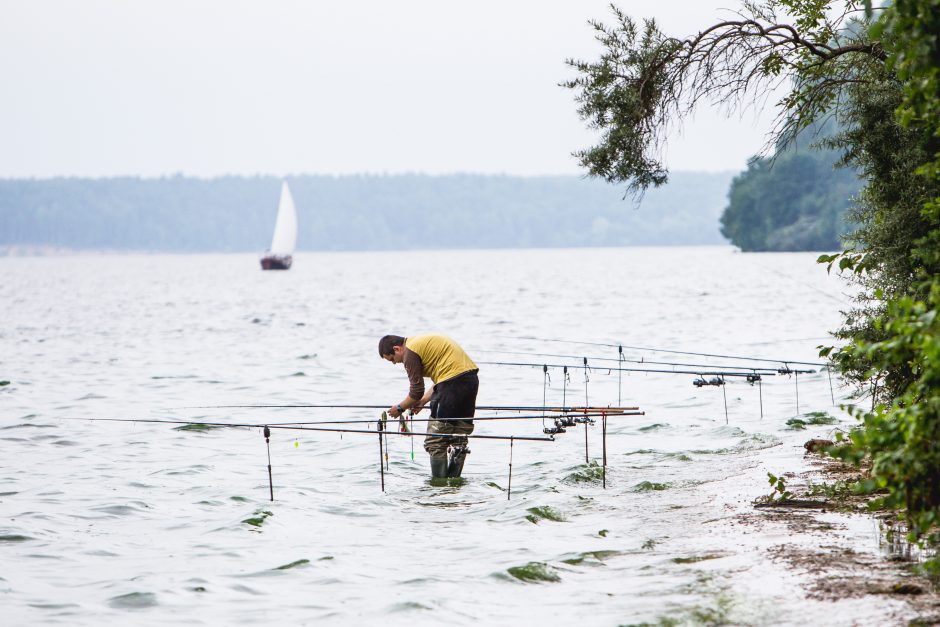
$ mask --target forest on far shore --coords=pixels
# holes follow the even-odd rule
[[[599,181],[573,176],[525,177],[463,174],[434,176],[421,174],[324,176],[307,175],[286,177],[298,210],[298,250],[369,250],[394,248],[471,248],[701,245],[726,243],[719,231],[719,220],[733,173],[678,173],[663,187],[650,191],[641,199],[624,198],[622,190]],[[0,248],[21,249],[172,251],[182,252],[263,251],[270,245],[282,179],[270,176],[203,179],[178,176],[154,179],[128,177],[96,179],[69,178],[0,180]]]

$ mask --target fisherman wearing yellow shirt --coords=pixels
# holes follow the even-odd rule
[[[378,350],[381,357],[394,364],[400,363],[404,365],[410,384],[408,396],[387,411],[394,418],[411,408],[415,414],[429,403],[431,410],[431,418],[428,427],[424,446],[430,457],[432,478],[460,477],[468,449],[468,434],[472,433],[476,399],[479,385],[477,366],[456,342],[444,335],[422,335],[407,338],[395,335],[386,335],[379,340]],[[425,390],[424,377],[430,378],[434,384]]]

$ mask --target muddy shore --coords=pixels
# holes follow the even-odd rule
[[[940,624],[940,590],[934,581],[919,573],[917,565],[924,558],[920,551],[906,542],[895,512],[872,512],[868,506],[871,497],[854,494],[848,486],[863,476],[865,472],[817,452],[807,452],[804,457],[804,471],[784,473],[786,488],[793,496],[774,502],[754,503],[751,511],[739,516],[736,525],[743,536],[753,536],[755,541],[762,544],[768,560],[790,572],[798,582],[792,593],[802,594],[813,611],[803,618],[795,617],[794,623],[817,624],[873,624],[928,625]],[[859,549],[858,535],[877,533],[878,551]],[[866,607],[879,609],[866,619]],[[767,543],[765,539],[780,535],[781,541]],[[828,607],[832,614],[818,614]]]

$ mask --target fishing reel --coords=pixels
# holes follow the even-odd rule
[[[706,386],[720,386],[725,385],[724,379],[720,377],[715,377],[707,381],[704,377],[700,377],[693,380],[693,386],[700,388]]]
[[[553,435],[562,433],[566,433],[566,427],[574,427],[576,424],[576,419],[569,417],[563,417],[554,419],[554,427],[544,427],[542,432],[548,435]]]
[[[753,384],[762,381],[762,378],[760,374],[754,373],[746,375],[746,381],[751,384]]]
[[[578,417],[571,419],[576,423],[588,425],[595,425],[595,420],[589,417],[585,416],[586,417]]]

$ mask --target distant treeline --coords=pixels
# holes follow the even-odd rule
[[[600,181],[571,176],[524,177],[477,175],[368,175],[287,177],[298,211],[298,250],[356,250],[406,248],[571,247],[592,246],[723,244],[718,222],[733,173],[678,173],[662,188],[649,191],[639,203],[623,198],[623,191]],[[262,251],[269,245],[275,218],[281,179],[273,177],[228,177],[200,179],[177,176],[159,179],[123,178],[91,179],[67,178],[0,180],[0,248],[96,249],[166,251]]]

